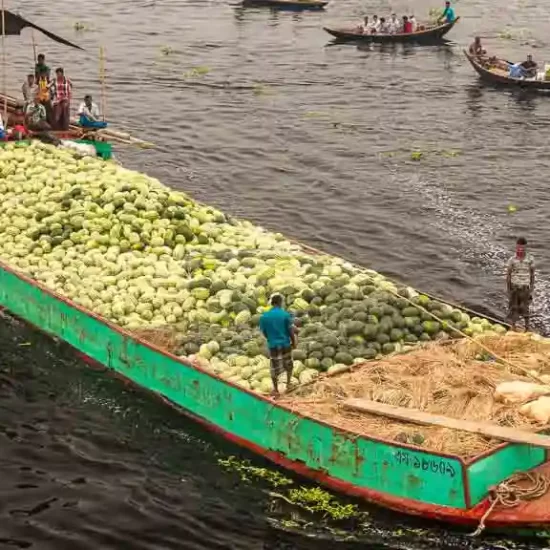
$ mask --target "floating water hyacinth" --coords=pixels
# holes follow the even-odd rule
[[[514,28],[508,26],[496,35],[498,38],[506,40],[525,40],[532,37],[529,29],[521,28],[514,29]]]
[[[303,114],[304,118],[326,118],[330,116],[328,113],[325,113],[317,111],[307,111],[304,115]]]
[[[271,88],[267,85],[266,85],[259,83],[255,83],[253,87],[253,91],[254,95],[258,96],[269,95],[273,94],[273,92]]]
[[[161,54],[165,56],[167,56],[171,55],[175,53],[175,51],[172,47],[168,46],[162,46],[160,49]]]
[[[191,69],[185,73],[184,74],[184,78],[194,78],[198,77],[203,76],[209,73],[211,69],[209,67],[205,66],[199,66]]]
[[[461,153],[461,151],[457,150],[442,150],[440,153],[441,156],[447,157],[451,157],[451,158],[459,156]]]
[[[517,211],[517,207],[515,205],[510,204],[507,208],[508,213],[515,213]]]
[[[411,160],[416,161],[420,161],[423,157],[423,152],[419,151],[413,151],[410,156]]]

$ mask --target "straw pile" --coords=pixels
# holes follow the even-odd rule
[[[459,341],[446,345],[433,343],[415,351],[359,366],[351,372],[324,378],[309,386],[301,388],[284,399],[285,405],[301,413],[349,431],[417,445],[427,449],[470,457],[492,448],[500,442],[475,434],[431,426],[422,426],[344,409],[341,403],[350,398],[363,398],[403,407],[407,407],[455,418],[491,422],[499,425],[533,430],[540,427],[518,412],[519,407],[496,402],[493,397],[495,387],[501,382],[519,380],[533,383],[533,379],[493,360],[474,343],[469,341]],[[531,335],[510,333],[504,336],[487,336],[480,341],[495,353],[513,364],[527,369],[545,378],[545,373],[550,374],[550,346],[547,340],[533,340]]]
[[[159,327],[146,327],[133,330],[132,333],[140,339],[150,343],[157,347],[170,353],[175,354],[179,348],[181,342],[175,329],[169,326],[161,326]]]

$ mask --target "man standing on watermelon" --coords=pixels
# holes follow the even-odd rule
[[[279,376],[286,371],[287,379],[287,391],[290,387],[293,367],[292,354],[292,349],[297,345],[297,340],[292,317],[283,307],[283,297],[279,294],[275,294],[270,298],[271,309],[262,314],[259,323],[259,327],[267,342],[269,350],[271,366],[271,377],[273,385],[272,395],[279,396],[278,385]]]

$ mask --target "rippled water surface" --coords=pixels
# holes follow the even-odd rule
[[[86,47],[84,52],[64,50],[36,33],[35,38],[52,66],[64,65],[79,97],[91,91],[99,102],[98,49],[105,45],[108,61],[106,114],[120,126],[159,145],[152,151],[121,150],[118,155],[125,165],[153,174],[171,186],[187,190],[197,198],[440,295],[496,315],[503,314],[503,266],[519,233],[528,238],[539,267],[536,301],[538,328],[550,327],[547,182],[550,97],[482,87],[461,52],[475,34],[483,35],[486,47],[508,59],[519,60],[531,51],[540,63],[548,59],[546,6],[529,0],[507,2],[462,0],[455,7],[462,18],[445,45],[429,47],[332,45],[321,27],[357,21],[364,13],[411,12],[412,4],[405,2],[334,0],[325,13],[278,13],[263,9],[242,9],[221,1],[134,0],[54,3],[9,0],[5,7],[20,10],[26,17]],[[355,542],[326,543],[284,530],[286,512],[275,511],[261,484],[248,484],[220,469],[217,457],[236,453],[182,418],[100,374],[90,372],[68,352],[11,324],[3,323],[0,410],[0,546],[27,548],[287,548],[358,547]],[[470,540],[407,523],[398,529],[388,513],[376,514],[360,545],[400,547],[459,547]],[[32,63],[31,32],[6,39],[8,88],[15,95]],[[413,4],[418,20],[435,4],[420,0]],[[87,27],[80,33],[73,29],[77,20]],[[420,162],[410,158],[413,151],[423,153]],[[337,537],[329,530],[321,529],[323,537]]]

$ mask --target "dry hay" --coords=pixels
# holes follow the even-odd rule
[[[161,327],[142,328],[133,330],[132,332],[136,337],[145,341],[157,347],[158,348],[173,354],[178,350],[180,343],[178,339],[176,330],[172,327],[168,326],[159,326]]]
[[[491,422],[502,426],[534,429],[536,424],[520,414],[516,407],[496,402],[493,398],[494,389],[500,382],[518,380],[533,382],[533,379],[492,360],[472,341],[460,341],[447,345],[433,343],[414,351],[360,366],[350,372],[324,377],[312,385],[299,389],[283,400],[291,409],[349,431],[417,445],[436,451],[471,457],[492,448],[501,442],[476,434],[431,426],[423,426],[344,409],[343,402],[350,398],[362,398],[398,406],[417,409],[454,418]],[[544,341],[533,341],[529,335],[511,333],[505,336],[487,336],[480,341],[499,356],[520,367],[537,370],[541,374],[550,373],[550,345]]]

